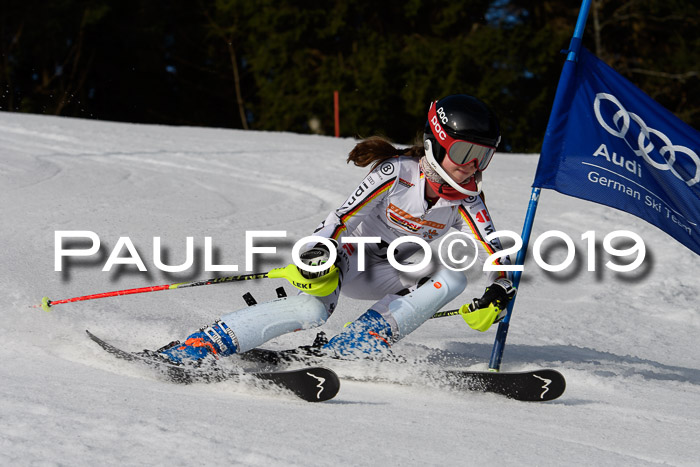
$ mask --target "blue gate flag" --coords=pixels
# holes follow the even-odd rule
[[[576,62],[570,60],[565,63],[544,141],[533,186],[552,189],[561,193],[613,207],[635,215],[660,228],[700,256],[700,137],[700,133],[683,122],[583,47]]]

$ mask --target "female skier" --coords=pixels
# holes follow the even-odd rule
[[[322,325],[336,308],[340,293],[353,298],[378,300],[367,311],[320,348],[320,352],[347,357],[385,350],[417,328],[466,288],[465,273],[444,268],[430,276],[405,285],[386,255],[390,253],[400,264],[421,248],[415,241],[402,243],[392,252],[386,251],[393,240],[407,236],[433,241],[446,235],[451,228],[473,236],[482,249],[479,256],[483,258],[502,248],[497,238],[487,242],[486,236],[495,230],[481,193],[482,171],[486,169],[500,141],[500,129],[495,115],[482,101],[470,95],[452,95],[431,103],[424,132],[424,145],[400,149],[377,137],[358,143],[347,159],[362,168],[372,164],[372,169],[342,206],[329,214],[313,234],[321,239],[300,255],[304,269],[291,265],[284,270],[295,277],[291,282],[302,290],[300,294],[256,305],[224,315],[219,321],[190,335],[183,343],[175,342],[155,352],[171,361],[177,363],[245,352],[283,334]],[[494,271],[489,275],[490,283],[483,296],[459,308],[468,326],[483,332],[505,314],[505,308],[516,292],[506,272]],[[358,242],[358,237],[375,237],[376,243]],[[321,272],[309,272],[328,266],[334,255],[336,259],[333,265]],[[509,258],[503,257],[498,264],[509,264]]]

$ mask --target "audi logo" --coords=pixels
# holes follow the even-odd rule
[[[675,176],[689,186],[693,186],[700,181],[700,158],[694,151],[687,147],[673,144],[665,134],[658,130],[648,127],[639,115],[628,111],[613,94],[605,93],[597,93],[593,107],[598,123],[610,134],[623,140],[638,157],[642,157],[648,164],[656,169],[663,171],[669,170]],[[692,178],[687,179],[673,167],[678,163],[678,155],[690,158],[695,165],[695,173]],[[602,101],[608,101],[618,109],[607,122],[600,107]],[[652,135],[658,138],[662,145],[658,147],[652,142]],[[607,109],[604,114],[609,115]],[[651,154],[658,154],[654,158]]]

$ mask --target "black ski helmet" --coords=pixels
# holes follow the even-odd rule
[[[432,104],[435,108],[440,120],[439,125],[452,139],[466,141],[496,148],[501,140],[499,123],[496,116],[486,104],[474,96],[463,94],[458,94],[445,97]],[[446,150],[440,143],[434,132],[429,117],[424,130],[424,142],[429,140],[433,151],[433,155],[437,163],[441,163],[446,155]]]

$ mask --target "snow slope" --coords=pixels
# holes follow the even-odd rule
[[[280,280],[270,280],[158,292],[56,306],[50,314],[32,307],[46,295],[54,300],[92,293],[207,278],[217,274],[204,271],[204,236],[212,237],[217,264],[236,264],[245,271],[245,230],[287,230],[287,239],[267,242],[279,251],[255,261],[258,272],[289,263],[293,241],[311,233],[320,220],[349,195],[366,171],[344,164],[354,140],[290,134],[124,124],[0,112],[0,189],[2,204],[0,299],[0,465],[177,465],[229,463],[247,465],[655,465],[698,465],[700,440],[700,312],[700,258],[657,229],[623,212],[545,191],[541,198],[533,238],[553,228],[567,233],[577,245],[574,265],[560,273],[547,273],[530,261],[526,265],[504,356],[503,371],[552,366],[567,376],[568,390],[560,400],[542,404],[522,403],[490,395],[457,393],[422,384],[421,364],[338,366],[340,377],[383,375],[385,382],[344,381],[337,399],[317,405],[236,383],[176,386],[106,354],[85,336],[85,328],[127,349],[156,348],[245,305],[240,295],[250,290],[259,301],[272,298]],[[496,328],[482,334],[471,330],[457,317],[432,320],[395,347],[396,352],[409,356],[442,355],[450,365],[486,369]],[[484,177],[487,199],[498,229],[520,232],[538,157],[498,153]],[[603,235],[623,228],[640,234],[647,245],[647,259],[635,273],[616,273],[604,267]],[[87,229],[100,235],[102,249],[93,257],[64,260],[62,273],[54,271],[54,231]],[[121,265],[102,273],[102,268],[120,237],[129,236],[149,271]],[[154,266],[152,237],[161,237],[165,264],[183,263],[186,236],[195,237],[195,265],[184,273],[164,273]],[[369,303],[345,298],[324,328],[330,335],[364,311]],[[587,272],[587,246],[579,236],[590,229],[598,233],[597,271]],[[482,293],[484,284],[479,271],[469,271],[469,289],[451,305],[457,306]],[[306,331],[276,339],[268,347],[279,348],[310,343],[316,332]],[[550,248],[550,263],[562,261],[564,249]]]

